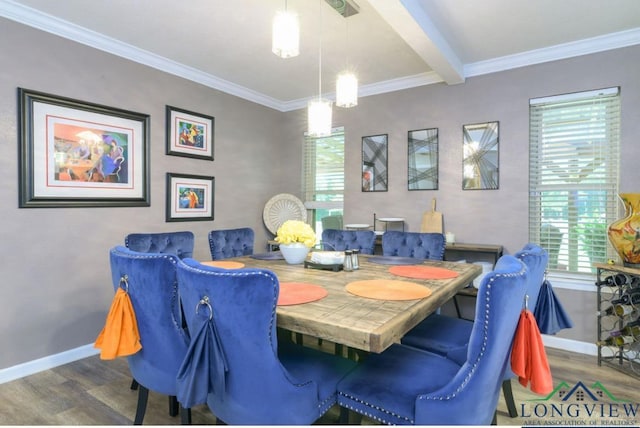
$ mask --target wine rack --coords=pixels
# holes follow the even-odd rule
[[[617,265],[601,264],[595,264],[597,271],[597,331],[598,337],[597,348],[598,366],[605,365],[640,379],[640,270]]]

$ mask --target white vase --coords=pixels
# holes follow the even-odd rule
[[[292,264],[299,264],[303,263],[307,256],[310,250],[310,248],[306,246],[302,243],[293,243],[291,244],[280,244],[279,248],[283,256],[287,263]]]

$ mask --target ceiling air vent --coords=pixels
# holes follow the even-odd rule
[[[350,0],[324,0],[341,15],[346,18],[347,17],[354,15],[358,13],[360,8],[354,1]]]

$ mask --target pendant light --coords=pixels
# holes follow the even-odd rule
[[[290,58],[299,55],[299,25],[298,18],[296,14],[287,10],[287,1],[285,0],[285,10],[276,12],[273,20],[272,31],[272,52],[282,58]]]
[[[349,58],[348,54],[349,50],[349,42],[348,21],[346,21],[346,33],[345,42],[347,54],[346,55],[346,65],[347,69],[339,74],[336,81],[336,106],[346,108],[357,106],[358,102],[358,80],[355,74],[348,70],[349,62]],[[348,15],[345,15],[345,20],[348,20]]]
[[[331,101],[322,98],[322,0],[319,0],[320,8],[320,30],[319,53],[319,61],[318,98],[310,100],[308,104],[308,135],[314,137],[328,136],[331,135],[332,117],[332,106]]]

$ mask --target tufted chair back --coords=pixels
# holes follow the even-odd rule
[[[331,251],[340,251],[358,249],[363,254],[374,254],[376,236],[374,231],[366,230],[348,230],[326,229],[322,231],[322,241],[323,249]]]
[[[510,351],[527,289],[528,269],[521,261],[509,254],[500,258],[494,270],[483,278],[478,292],[475,318],[470,338],[466,360],[454,378],[438,391],[418,396],[416,403],[416,424],[452,424],[475,425],[489,425],[492,421],[499,397],[504,374],[510,362]]]
[[[134,251],[144,253],[160,253],[173,254],[181,258],[193,257],[194,243],[194,234],[189,231],[179,231],[177,232],[145,233],[134,233],[130,234],[125,237],[125,246]]]
[[[315,421],[336,402],[335,384],[353,364],[333,355],[296,345],[288,345],[304,352],[289,359],[299,370],[287,365],[277,341],[276,328],[276,308],[279,292],[279,280],[272,271],[257,269],[242,269],[228,270],[203,265],[192,259],[187,259],[178,266],[178,278],[181,298],[190,331],[197,332],[197,317],[204,316],[210,317],[214,340],[220,346],[205,351],[202,358],[224,359],[226,371],[220,366],[214,366],[212,379],[216,380],[209,388],[207,404],[219,420],[231,425],[308,425]],[[318,355],[320,360],[312,359],[311,355]],[[343,370],[335,370],[341,365],[345,365]],[[317,366],[310,361],[321,361]]]
[[[409,257],[421,259],[440,260],[444,260],[445,244],[445,238],[443,234],[439,233],[424,233],[393,231],[387,231],[382,236],[382,248],[384,256],[394,256]]]
[[[170,396],[176,396],[176,376],[186,353],[189,341],[187,334],[181,325],[181,320],[176,271],[176,266],[179,262],[178,257],[172,254],[150,253],[143,254],[118,245],[110,251],[110,260],[112,279],[114,290],[123,285],[120,280],[126,277],[126,284],[136,318],[142,347],[137,353],[127,357],[129,368],[134,378],[139,384],[139,400],[135,423],[140,425],[144,417],[147,396],[149,390]]]
[[[527,285],[528,269],[521,261],[509,254],[500,258],[494,270],[484,277],[479,287],[476,314],[471,333],[467,356],[462,365],[444,356],[401,344],[395,344],[380,354],[371,354],[338,384],[338,401],[340,405],[385,424],[443,425],[489,425],[493,418],[498,400],[503,377],[510,360],[510,351],[522,308]]]
[[[248,228],[242,228],[219,230],[213,230],[209,232],[208,238],[212,260],[217,260],[253,254],[254,242],[254,229]]]
[[[543,283],[549,260],[549,253],[542,247],[533,243],[527,243],[521,250],[514,254],[515,257],[523,261],[529,270],[529,279],[527,287],[528,303],[528,307],[533,313]]]

